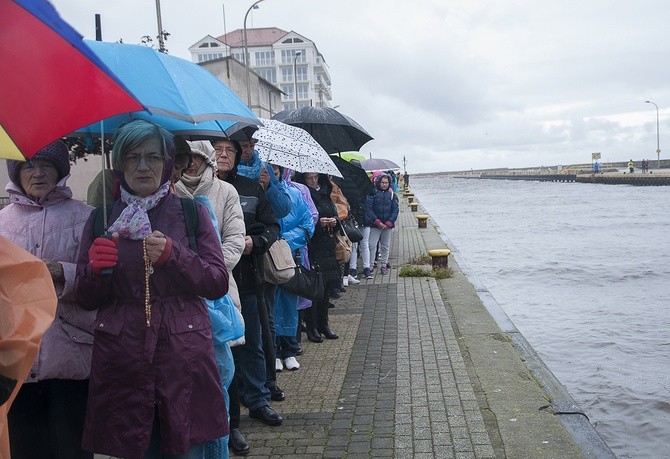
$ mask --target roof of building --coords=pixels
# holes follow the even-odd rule
[[[275,27],[269,27],[265,28],[255,28],[251,29],[247,28],[247,47],[260,46],[268,46],[273,44],[288,34],[289,32],[283,30]],[[238,29],[216,38],[232,47],[244,47],[244,29]]]

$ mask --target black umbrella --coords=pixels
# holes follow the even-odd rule
[[[362,199],[374,190],[374,186],[367,174],[361,167],[351,163],[341,158],[337,155],[330,155],[333,161],[343,177],[341,178],[332,176],[332,179],[340,188],[352,208],[361,203]]]
[[[331,108],[323,108],[307,106],[294,109],[284,110],[276,114],[273,119],[304,129],[329,153],[333,153],[349,151],[358,151],[364,144],[373,139],[358,123],[349,117]]]

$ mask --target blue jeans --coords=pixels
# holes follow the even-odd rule
[[[296,357],[299,349],[298,341],[296,335],[292,336],[277,336],[277,357],[283,360],[290,357]]]
[[[235,369],[241,379],[240,394],[241,400],[252,410],[268,405],[270,401],[270,392],[266,385],[266,369],[265,356],[263,350],[262,333],[257,298],[255,294],[244,294],[240,293],[242,315],[245,322],[245,344],[233,347],[232,351],[235,363]]]

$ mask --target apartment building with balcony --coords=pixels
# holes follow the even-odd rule
[[[332,98],[330,77],[325,60],[313,41],[293,31],[287,32],[277,27],[246,29],[247,46],[249,66],[256,75],[251,78],[258,78],[276,85],[281,91],[281,107],[273,107],[275,113],[280,110],[294,108],[303,106],[331,107]],[[189,48],[193,62],[209,67],[208,62],[232,56],[237,61],[245,63],[244,29],[238,29],[218,37],[206,36]],[[260,101],[268,96],[259,93],[260,89],[258,86],[252,89],[250,108],[259,114],[261,110]],[[247,102],[247,94],[237,92],[241,99]],[[254,109],[254,100],[259,102],[258,109]]]

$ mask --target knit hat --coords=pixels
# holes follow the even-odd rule
[[[208,166],[214,170],[218,169],[217,168],[215,157],[215,151],[213,147],[209,141],[186,141],[189,145],[194,156],[198,156],[202,157]]]
[[[59,174],[58,181],[70,173],[69,149],[62,140],[57,140],[38,151],[30,160],[47,160],[54,164]],[[12,182],[18,186],[21,186],[20,181],[20,170],[25,161],[7,160],[7,168],[9,177]]]

